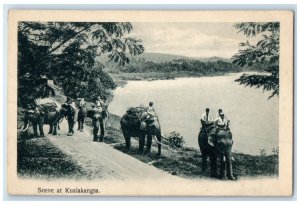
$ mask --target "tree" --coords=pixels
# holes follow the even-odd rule
[[[259,88],[263,87],[262,88],[267,91],[271,91],[273,93],[268,97],[271,98],[276,95],[279,96],[279,35],[280,25],[278,22],[256,23],[251,23],[249,22],[245,23],[238,23],[233,26],[238,29],[238,32],[242,32],[248,37],[254,37],[260,34],[261,38],[255,45],[251,45],[249,41],[240,43],[241,49],[233,57],[233,63],[235,63],[242,67],[246,65],[251,66],[255,64],[261,64],[265,65],[265,69],[266,74],[244,74],[239,78],[235,81],[240,83],[242,85]]]
[[[64,94],[73,98],[80,97],[84,97],[90,101],[99,96],[106,99],[111,95],[110,90],[114,89],[116,85],[108,74],[103,71],[104,65],[96,62],[94,57],[102,55],[108,55],[109,60],[122,66],[128,63],[131,55],[140,55],[144,50],[141,40],[129,37],[129,35],[133,28],[131,24],[127,22],[20,22],[18,26],[18,103],[21,107],[33,99],[46,97],[54,93],[47,85],[45,79],[52,79],[54,83],[62,88]]]

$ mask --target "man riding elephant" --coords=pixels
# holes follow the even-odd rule
[[[203,121],[203,125],[201,130],[198,136],[198,141],[200,149],[202,156],[202,170],[205,171],[207,164],[207,157],[211,158],[210,159],[211,167],[210,171],[211,173],[211,177],[217,177],[218,169],[218,158],[222,159],[221,160],[221,164],[219,176],[223,179],[229,178],[230,180],[234,179],[232,171],[232,156],[231,151],[233,143],[232,134],[229,129],[229,121],[224,117],[224,113],[221,111],[219,116],[214,123],[212,122],[207,123],[209,120],[208,115],[206,115],[206,123],[204,119]]]
[[[202,132],[207,135],[208,135],[208,128],[213,125],[213,120],[210,114],[210,109],[208,108],[206,108],[205,113],[202,114],[200,121],[202,126],[201,127],[201,132]]]
[[[208,139],[208,143],[212,146],[214,146],[214,140],[216,139],[214,139],[216,135],[217,135],[219,131],[223,129],[224,130],[229,130],[229,123],[230,121],[226,119],[223,112],[222,111],[219,113],[219,117],[216,118],[215,123],[215,127],[209,134]]]
[[[153,102],[149,102],[149,106],[146,108],[146,112],[143,113],[142,116],[141,128],[142,130],[146,130],[147,128],[147,123],[152,120],[153,120],[153,118],[157,117],[156,113],[153,106]]]
[[[131,147],[131,137],[139,137],[139,148],[140,154],[144,152],[145,140],[147,137],[146,150],[146,154],[149,154],[151,149],[152,143],[152,137],[158,144],[158,156],[161,155],[161,143],[162,137],[160,124],[159,120],[157,116],[149,116],[149,114],[144,107],[133,107],[128,109],[121,119],[120,122],[121,128],[125,141],[126,145],[126,149],[129,151]],[[151,105],[150,108],[154,104]],[[144,125],[140,124],[144,123]]]

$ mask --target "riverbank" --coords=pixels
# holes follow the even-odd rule
[[[118,71],[120,72],[115,73],[117,72],[109,73],[109,74],[112,78],[116,84],[117,86],[122,87],[127,84],[127,81],[145,81],[166,80],[173,80],[176,78],[197,77],[205,77],[222,76],[230,74],[230,73],[221,72],[209,73],[202,73],[190,71],[180,72],[156,72],[136,73],[130,73],[122,72]]]
[[[61,150],[46,137],[42,138],[33,138],[32,134],[21,136],[19,132],[18,139],[18,176],[23,177],[45,178],[48,179],[58,178],[81,179],[90,178],[84,167],[82,167],[81,162],[76,161],[73,157]],[[188,147],[178,148],[173,148],[167,145],[167,141],[163,140],[162,154],[159,158],[156,154],[157,152],[157,144],[153,139],[151,153],[147,155],[141,155],[138,150],[138,139],[132,137],[132,149],[127,153],[124,140],[120,127],[120,117],[111,114],[109,120],[109,126],[106,131],[104,142],[108,145],[124,154],[133,157],[142,162],[153,166],[172,175],[176,175],[180,177],[192,179],[209,178],[209,171],[205,172],[201,172],[201,157],[200,150]],[[269,176],[278,177],[278,154],[256,156],[239,153],[233,153],[234,160],[233,165],[234,174],[237,178],[260,177]],[[85,128],[88,133],[91,129],[91,120],[87,119],[86,123],[88,127]],[[64,136],[55,136],[54,138],[60,139]],[[87,143],[93,143],[91,138]],[[96,170],[90,170],[92,173]]]
[[[179,149],[172,148],[166,145],[162,147],[162,156],[157,158],[157,143],[153,140],[151,152],[149,155],[141,155],[138,150],[138,141],[136,138],[132,138],[132,149],[128,152],[126,152],[124,139],[120,127],[120,117],[115,115],[110,115],[109,122],[110,126],[107,130],[104,141],[112,146],[116,149],[141,161],[152,165],[157,168],[167,172],[173,175],[177,175],[186,178],[204,178],[209,177],[209,172],[201,172],[201,162],[202,162],[200,150],[188,147],[179,148]],[[278,154],[275,153],[270,155],[257,155],[257,156],[240,153],[233,153],[234,160],[233,165],[234,175],[238,177],[243,177],[274,176],[278,176]],[[168,142],[162,141],[166,144]]]

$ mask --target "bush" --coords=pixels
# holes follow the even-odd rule
[[[183,137],[184,136],[179,135],[181,134],[175,131],[174,131],[172,132],[168,135],[169,141],[169,146],[173,148],[183,148],[183,144],[185,143]]]

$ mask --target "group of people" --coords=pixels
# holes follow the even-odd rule
[[[76,102],[74,102],[71,98],[67,97],[66,103],[74,107],[74,108],[77,107],[85,106],[86,104],[85,99],[83,98],[77,98]],[[105,110],[106,103],[100,98],[102,97],[98,97],[95,102],[96,103],[91,103],[92,110],[93,109],[98,109],[102,111],[104,108]]]
[[[221,129],[228,130],[229,130],[229,125],[230,121],[226,118],[222,109],[219,109],[216,117],[214,118],[211,116],[210,109],[206,108],[205,112],[202,114],[201,119],[201,126],[202,124],[201,130],[205,132],[208,136],[208,144],[212,145],[213,147],[213,143],[212,136],[218,134],[218,133]],[[141,129],[146,129],[147,124],[147,120],[157,116],[154,108],[154,104],[151,100],[148,105],[146,109],[146,113],[145,111],[142,116]],[[102,112],[105,108],[106,104],[99,96],[95,102],[91,104],[92,109],[94,109],[100,112]],[[75,105],[71,99],[72,98],[67,98],[67,103],[75,107],[85,106],[86,102],[85,102],[84,98],[78,98]],[[207,129],[207,128],[211,126],[214,125],[215,129],[211,130],[208,134]]]
[[[77,98],[76,101],[73,100],[69,97],[67,97],[66,103],[74,108],[73,110],[77,109],[76,108],[80,111],[74,115],[74,119],[69,119],[72,120],[77,119],[78,123],[78,130],[83,131],[83,127],[84,119],[86,114],[84,110],[86,109],[86,102],[84,98]],[[106,110],[106,103],[100,98],[102,97],[98,97],[95,101],[95,103],[91,103],[91,107],[93,111],[94,109],[97,113],[101,113]]]
[[[211,144],[209,145],[214,146],[212,137],[218,134],[218,133],[221,129],[228,130],[229,130],[229,125],[230,121],[226,118],[225,118],[223,110],[221,109],[218,110],[218,113],[215,119],[212,118],[210,113],[210,109],[208,108],[206,108],[205,113],[202,114],[201,118],[201,122],[202,128],[201,126],[201,131],[206,132],[204,133],[208,135],[208,144]],[[213,125],[215,126],[215,129],[212,129],[208,134],[207,129],[208,128]]]

